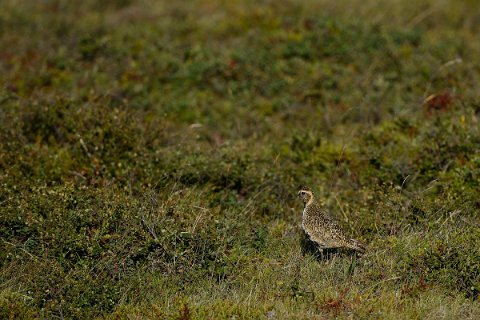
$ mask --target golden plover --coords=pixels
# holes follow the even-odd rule
[[[304,207],[302,221],[302,228],[312,241],[318,245],[320,252],[328,248],[348,248],[360,252],[364,252],[364,245],[357,240],[348,238],[334,219],[326,215],[315,199],[312,191],[308,188],[302,188],[298,193],[299,197],[301,197],[304,203]]]

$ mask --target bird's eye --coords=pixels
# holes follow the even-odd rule
[[[306,193],[303,191],[301,191],[302,196],[304,194]]]

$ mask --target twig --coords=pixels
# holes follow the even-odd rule
[[[2,239],[5,243],[10,245],[21,250],[27,254],[29,256],[36,261],[40,261],[40,259],[29,252],[25,249],[19,246],[7,241],[3,239]]]
[[[438,179],[435,179],[431,181],[424,190],[420,191],[420,194],[422,194],[431,189],[435,186],[438,181]]]
[[[343,215],[346,222],[349,223],[349,220],[344,210],[343,209],[343,208],[336,195],[334,195],[334,197]]]
[[[82,180],[86,180],[88,179],[81,174],[75,171],[71,170],[69,170],[70,173],[78,177],[84,179]]]
[[[362,293],[366,292],[377,287],[377,286],[386,282],[396,280],[402,278],[399,276],[395,276],[387,279],[385,279],[374,284],[364,290],[363,291]]]
[[[338,167],[339,167],[344,154],[344,152],[346,145],[345,141],[343,141],[342,149],[338,158],[336,161],[337,161],[336,165],[330,177],[330,188],[332,189],[336,180],[336,178]],[[349,133],[352,134],[352,133],[353,132]]]
[[[432,76],[430,80],[427,85],[426,89],[423,96],[424,100],[424,102],[427,98],[428,93],[430,90],[433,82],[442,71],[447,68],[453,65],[463,63],[463,60],[460,58],[456,58],[445,63],[438,68]]]
[[[193,208],[202,209],[203,210],[207,210],[207,211],[210,209],[202,207],[194,205],[192,205]]]
[[[190,232],[192,234],[193,234],[195,230],[198,223],[202,217],[203,216],[203,212],[201,213],[197,216]],[[204,209],[207,210],[209,209]],[[194,207],[196,207],[195,205]]]
[[[442,224],[442,226],[446,224],[448,220],[453,221],[453,218],[458,214],[462,212],[462,210],[457,209],[455,210],[454,210],[450,212],[449,211],[448,218],[447,216]]]
[[[403,181],[401,185],[400,192],[398,193],[401,193],[403,189],[403,187],[410,175],[407,175]]]
[[[158,239],[155,232],[154,228],[149,225],[146,221],[144,213],[142,209],[141,218],[142,223],[147,230],[154,239],[156,242]]]
[[[89,158],[91,158],[92,157],[85,143],[81,137],[79,140],[79,141],[82,147]]]
[[[435,12],[442,4],[436,3],[438,4],[429,8],[428,8],[417,15],[406,24],[406,27],[413,27],[421,22],[426,18]]]

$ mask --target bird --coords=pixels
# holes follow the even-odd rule
[[[311,189],[307,187],[304,187],[299,190],[298,195],[304,202],[304,207],[302,219],[302,228],[308,236],[317,246],[321,254],[324,249],[329,249],[346,248],[362,254],[365,250],[365,245],[359,241],[348,237],[334,219],[327,215],[317,202]]]

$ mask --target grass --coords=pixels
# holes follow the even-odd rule
[[[6,1],[0,11],[0,107],[0,318],[213,319],[350,319],[477,319],[480,315],[480,228],[479,224],[480,138],[480,64],[478,35],[480,24],[476,1],[351,1],[347,3],[324,1],[133,1]],[[301,185],[310,185],[323,205],[351,235],[369,244],[367,253],[360,258],[340,254],[324,261],[302,252],[300,224],[302,205],[295,195]]]

